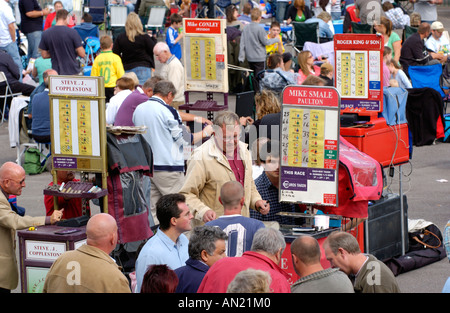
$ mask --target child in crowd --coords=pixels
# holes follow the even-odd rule
[[[183,37],[183,33],[178,31],[182,26],[182,16],[176,13],[175,13],[170,16],[170,26],[167,30],[166,35],[166,42],[170,49],[170,52],[174,55],[180,60],[181,60],[182,54],[181,46],[179,42],[182,38]]]
[[[104,76],[105,96],[105,102],[108,103],[111,97],[114,96],[114,90],[116,86],[116,81],[125,73],[122,61],[120,57],[116,54],[112,52],[113,42],[110,36],[105,35],[100,38],[100,42],[101,52],[95,59],[91,71],[91,76]]]
[[[269,34],[267,35],[267,39],[279,38],[280,42],[277,42],[273,44],[266,46],[266,53],[269,55],[276,53],[283,54],[285,51],[285,49],[282,42],[281,31],[280,23],[274,20],[271,24],[269,31]]]
[[[391,80],[394,79],[398,82],[398,86],[405,89],[410,88],[412,88],[412,85],[410,81],[402,69],[401,65],[394,60],[392,60],[387,63],[389,69],[390,75]]]
[[[392,59],[392,49],[387,46],[384,46],[383,57],[383,65],[382,63],[383,69],[383,79],[382,84],[383,82],[383,87],[387,87],[389,86],[390,72],[388,66]]]
[[[261,27],[260,23],[262,16],[261,11],[257,8],[251,9],[251,16],[252,22],[246,26],[245,26],[241,36],[240,50],[238,58],[240,62],[244,62],[246,58],[252,71],[253,70],[256,75],[265,69],[266,51],[266,46],[277,42],[281,44],[280,38],[276,37],[272,39],[267,39],[267,35],[263,27]]]
[[[325,81],[326,82],[325,86],[334,86],[334,72],[333,74],[334,69],[332,65],[329,63],[326,62],[322,64],[320,68],[320,73],[319,77]]]

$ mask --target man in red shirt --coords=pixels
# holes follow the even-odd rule
[[[281,256],[286,245],[285,240],[281,232],[272,228],[261,228],[255,234],[252,245],[251,251],[246,252],[240,257],[227,257],[219,260],[208,270],[197,292],[198,293],[225,293],[229,284],[239,272],[251,268],[266,271],[270,274],[272,281],[270,287],[274,293],[290,293],[290,285],[288,279],[291,277],[279,267]]]
[[[62,219],[68,219],[82,216],[82,198],[72,198],[58,197],[58,209],[64,209],[63,215]],[[57,172],[57,184],[60,185],[64,182],[65,184],[70,181],[74,181],[75,182],[80,180],[76,179],[75,178],[74,172],[70,171],[61,170]],[[54,196],[48,195],[44,195],[44,199],[46,211],[46,216],[52,216],[54,209]],[[87,215],[90,216],[90,209],[87,203]],[[49,185],[50,186],[54,185],[52,181]]]

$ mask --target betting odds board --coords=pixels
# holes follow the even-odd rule
[[[341,113],[351,112],[362,113],[372,113],[381,112],[383,107],[383,52],[384,48],[383,37],[375,34],[336,34],[334,38],[335,62],[335,86],[341,96]]]
[[[226,41],[225,24],[226,20],[222,19],[197,19],[185,18],[183,20],[184,38],[184,51],[183,56],[185,68],[185,91],[215,92],[228,93],[227,43]]]
[[[56,76],[49,76],[49,87],[52,164],[54,170],[69,170],[98,173],[102,173],[102,187],[106,190],[107,164],[107,156],[104,81],[104,77],[76,76],[69,76],[60,75]],[[105,196],[104,204],[106,209],[107,202]],[[54,175],[54,183],[56,183],[56,175]]]
[[[337,90],[332,87],[306,86],[289,86],[284,89],[282,96],[280,155],[280,180],[279,197],[280,201],[308,204],[338,206],[338,176],[339,154],[339,124],[340,96]]]

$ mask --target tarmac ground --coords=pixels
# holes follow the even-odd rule
[[[399,186],[400,176],[403,193],[407,198],[409,219],[422,219],[435,223],[443,233],[446,224],[450,219],[450,144],[437,142],[436,144],[413,148],[413,156],[409,163],[401,166],[401,174],[399,165],[395,167],[395,176],[388,179],[389,190],[393,193],[399,193]],[[448,258],[444,258],[443,260],[397,276],[397,280],[403,293],[440,293],[447,279],[450,275],[450,266]],[[52,179],[51,174],[47,171],[38,175],[29,175],[26,179],[26,186],[23,190],[23,194],[18,199],[18,204],[26,208],[26,215],[40,216],[45,214],[43,190]],[[8,121],[0,125],[0,142],[3,147],[0,157],[0,164],[16,160],[16,148],[10,148],[8,130]],[[450,30],[450,7],[442,6],[438,12],[440,21]],[[235,110],[235,96],[230,95],[228,99],[229,110]],[[92,214],[99,213],[98,206],[91,206]],[[20,285],[12,292],[20,293]],[[18,261],[20,255],[16,250]]]

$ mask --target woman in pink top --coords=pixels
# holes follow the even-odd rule
[[[311,75],[319,76],[320,74],[320,67],[314,65],[314,58],[311,52],[306,50],[303,50],[298,56],[298,63],[300,67],[298,74],[297,82],[300,86],[304,80],[305,80],[307,76]]]

